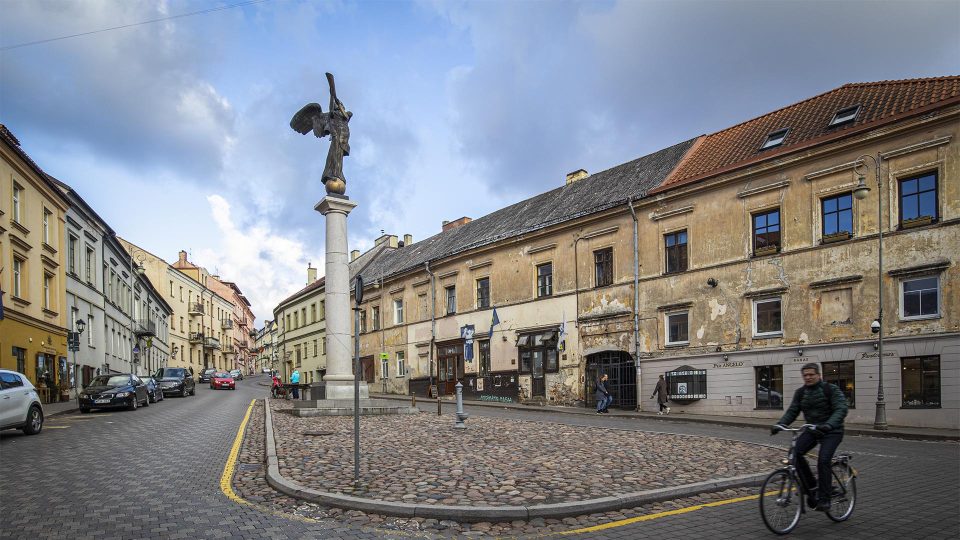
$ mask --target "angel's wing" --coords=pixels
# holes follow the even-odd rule
[[[322,114],[322,107],[316,103],[309,103],[299,110],[290,121],[290,125],[292,129],[302,134],[306,134],[313,130],[314,125],[313,120],[314,117]]]

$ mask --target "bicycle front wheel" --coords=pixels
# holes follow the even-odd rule
[[[856,479],[849,465],[844,463],[833,463],[831,471],[834,484],[833,486],[834,492],[831,498],[830,508],[826,512],[829,518],[834,521],[839,522],[847,520],[853,512],[856,501]]]
[[[798,524],[802,509],[802,495],[798,480],[788,469],[780,469],[772,473],[764,480],[760,492],[759,502],[761,515],[764,523],[771,532],[781,535],[791,532]]]

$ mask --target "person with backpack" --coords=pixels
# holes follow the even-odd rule
[[[609,405],[612,403],[613,399],[609,391],[607,382],[609,378],[607,374],[602,374],[597,381],[595,396],[597,403],[597,409],[596,414],[607,414]]]
[[[805,485],[809,487],[808,502],[818,511],[828,510],[830,506],[832,481],[831,468],[832,459],[843,438],[844,419],[849,411],[844,394],[837,386],[822,380],[819,364],[809,362],[800,369],[805,384],[796,390],[790,405],[777,424],[771,428],[771,433],[776,434],[795,420],[802,410],[806,424],[816,424],[816,430],[803,432],[797,440],[795,450],[795,466]],[[814,490],[815,481],[804,455],[819,443],[817,465],[819,482]]]

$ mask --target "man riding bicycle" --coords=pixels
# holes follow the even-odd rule
[[[848,408],[845,397],[841,390],[835,385],[822,381],[819,365],[815,363],[807,363],[800,369],[805,385],[797,389],[789,407],[776,425],[771,428],[771,433],[775,434],[795,420],[802,410],[806,423],[817,425],[815,430],[804,432],[797,440],[795,450],[795,465],[803,483],[812,490],[808,494],[810,506],[822,511],[830,508],[831,485],[831,464],[833,456],[843,437],[844,419],[848,412]],[[820,449],[817,462],[819,484],[814,492],[812,486],[816,485],[804,454],[820,443]]]

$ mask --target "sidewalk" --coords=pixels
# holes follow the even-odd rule
[[[768,418],[759,418],[692,414],[674,412],[667,415],[658,415],[654,412],[642,412],[611,409],[607,417],[639,418],[663,421],[686,422],[764,428],[769,428],[774,422]],[[948,441],[960,441],[960,430],[916,427],[891,426],[885,431],[874,430],[872,425],[845,423],[845,434],[886,438],[899,438],[915,440]],[[478,407],[489,407],[572,415],[595,416],[595,411],[591,408],[559,406],[539,406],[514,403],[490,402],[464,399],[465,406]],[[393,394],[379,394],[371,392],[370,398],[401,400],[409,402],[412,397]],[[426,400],[418,397],[418,406],[424,410],[431,404],[435,404],[436,400]],[[445,404],[452,405],[456,402],[451,396],[440,399]]]
[[[48,418],[54,416],[75,412],[79,410],[79,408],[75,398],[69,401],[46,404],[42,404],[44,415]]]

